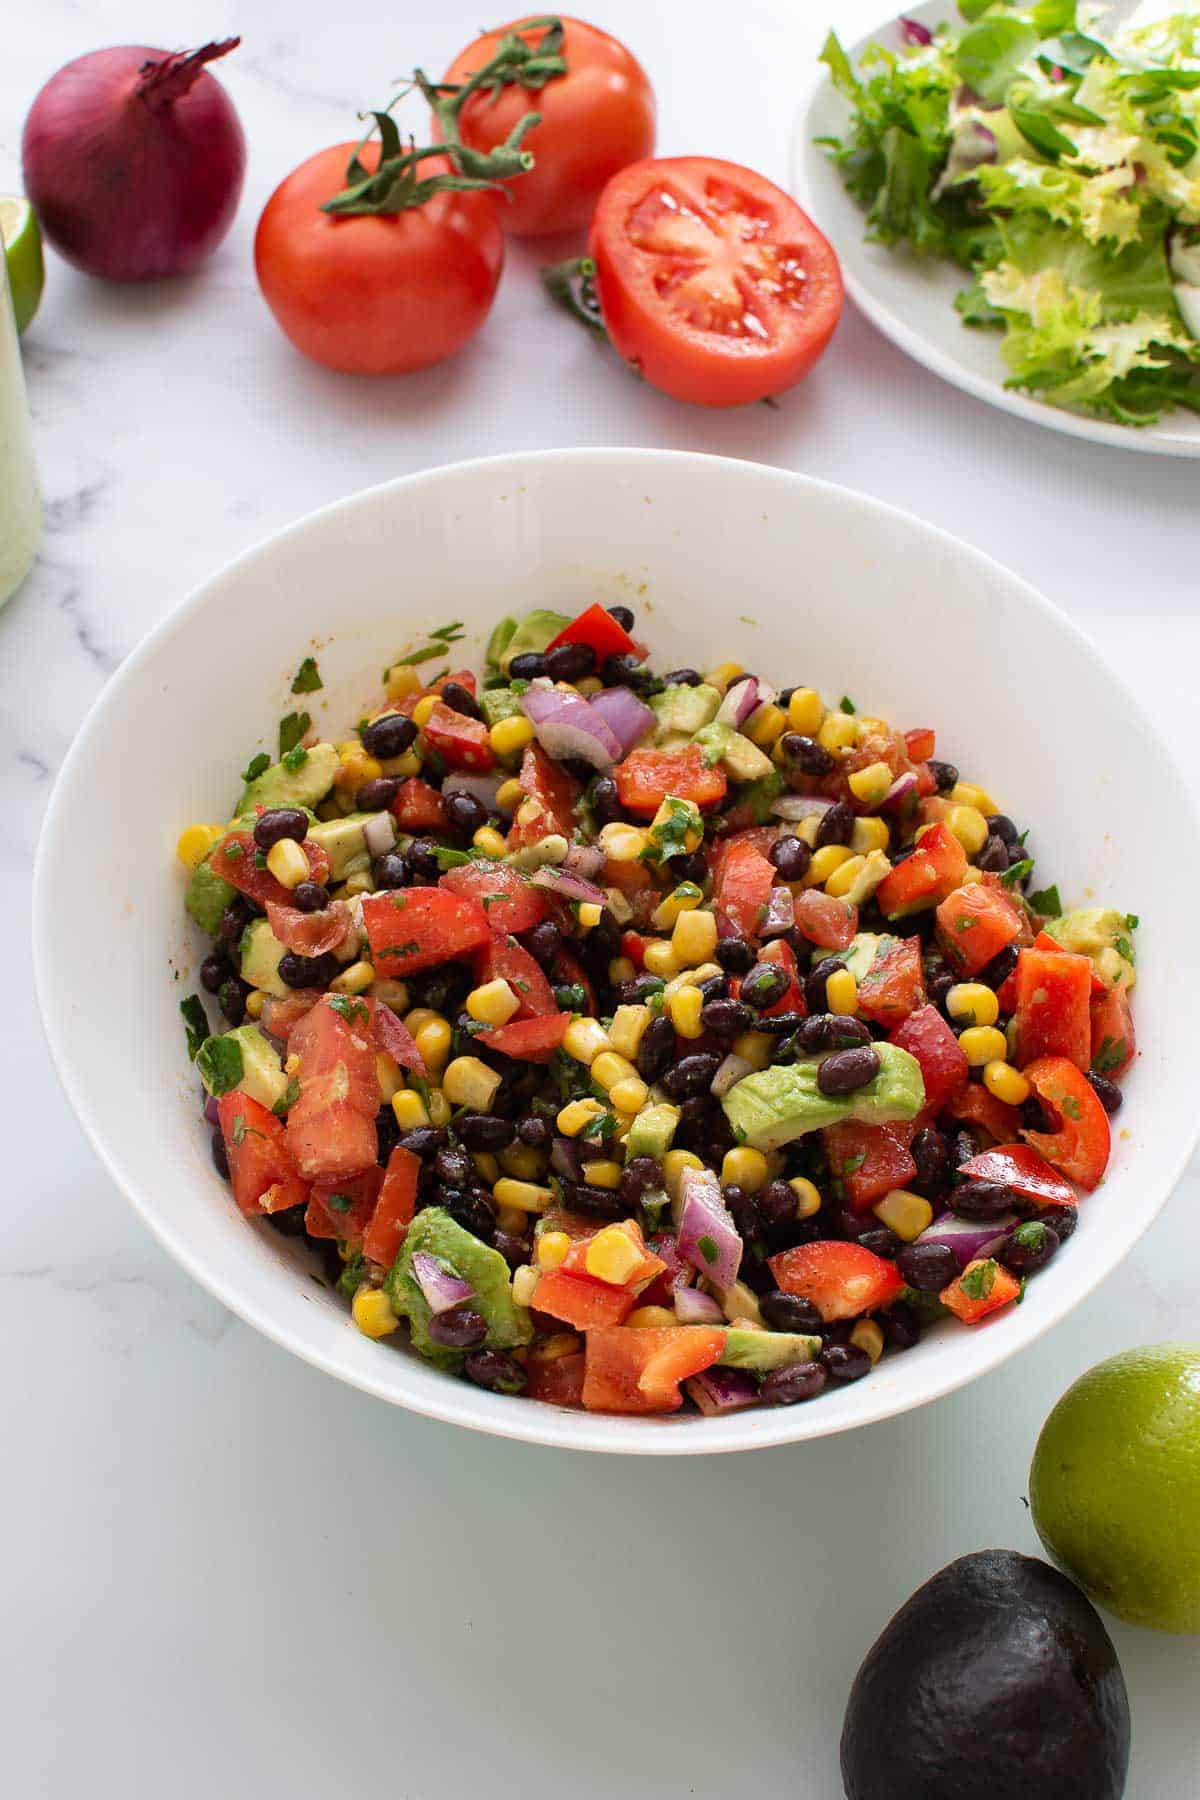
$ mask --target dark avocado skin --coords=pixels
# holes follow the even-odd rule
[[[1064,1575],[1039,1560],[1004,1550],[987,1550],[957,1559],[920,1588],[894,1616],[868,1654],[850,1692],[841,1741],[841,1766],[847,1800],[1119,1800],[1125,1790],[1130,1748],[1130,1719],[1125,1683],[1113,1645],[1094,1607]]]

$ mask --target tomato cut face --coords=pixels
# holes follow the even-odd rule
[[[732,845],[723,858],[714,894],[715,905],[737,934],[746,937],[756,937],[761,927],[775,878],[775,870],[766,857],[749,843],[739,842]]]
[[[906,1187],[916,1174],[916,1166],[909,1147],[916,1132],[912,1123],[902,1121],[879,1124],[853,1120],[846,1120],[825,1128],[823,1135],[832,1178],[843,1185],[847,1200],[856,1212],[864,1211],[891,1190]]]
[[[540,1063],[548,1062],[556,1049],[561,1046],[571,1015],[556,1013],[515,1020],[511,1023],[479,1034],[479,1040],[483,1045],[520,1061]]]
[[[299,1058],[298,1079],[301,1094],[288,1113],[287,1148],[301,1174],[312,1180],[342,1179],[375,1166],[378,1146],[375,1118],[380,1102],[375,1043],[368,1003],[334,995],[315,1005],[292,1030],[288,1049]]]
[[[237,1089],[222,1096],[218,1103],[218,1117],[224,1139],[234,1197],[241,1211],[247,1215],[284,1210],[305,1203],[309,1187],[298,1175],[286,1144],[284,1124],[262,1105]]]
[[[209,865],[212,870],[261,907],[269,903],[290,909],[292,894],[266,867],[265,858],[250,832],[240,831],[229,832],[210,854]],[[328,857],[322,846],[305,839],[302,848],[309,864],[311,880],[322,885],[329,876],[330,866]]]
[[[439,888],[414,887],[366,897],[361,908],[375,967],[392,977],[435,966],[491,940],[485,912],[474,900]]]
[[[400,1250],[414,1215],[420,1169],[420,1157],[398,1144],[391,1152],[374,1210],[364,1232],[362,1244],[363,1253],[368,1259],[389,1268]]]
[[[652,816],[669,795],[693,803],[700,808],[714,805],[724,798],[727,787],[726,777],[719,767],[708,768],[698,746],[690,745],[681,750],[672,752],[649,749],[636,749],[614,768],[613,773],[622,807],[641,815]]]
[[[443,799],[440,792],[429,784],[416,777],[410,777],[402,781],[391,805],[391,809],[401,829],[412,834],[446,831],[447,821]]]
[[[575,828],[575,804],[581,793],[580,785],[569,773],[551,760],[538,744],[531,744],[525,750],[518,779],[527,799],[519,805],[508,835],[509,849],[516,850],[538,843],[546,836],[556,834],[571,839]]]
[[[525,931],[545,917],[547,909],[543,891],[533,886],[528,877],[502,863],[480,860],[457,866],[442,875],[439,885],[453,893],[470,898],[482,906],[490,929],[498,936]]]
[[[495,939],[475,954],[474,965],[477,982],[484,984],[497,980],[506,980],[517,999],[518,1007],[513,1019],[521,1020],[555,1014],[559,1010],[549,981],[538,963],[512,936]]]
[[[825,349],[840,316],[843,294],[840,266],[832,247],[795,201],[769,181],[738,165],[700,156],[641,160],[616,174],[600,197],[589,242],[604,321],[616,348],[653,385],[679,399],[709,406],[737,406],[779,393],[801,379]]]
[[[425,740],[442,758],[450,769],[484,772],[491,770],[495,760],[489,741],[487,727],[483,722],[456,711],[439,700],[435,704],[423,730]]]

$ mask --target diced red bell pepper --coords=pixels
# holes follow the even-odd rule
[[[886,918],[895,919],[935,906],[959,886],[966,871],[967,859],[963,847],[945,825],[936,822],[924,833],[914,851],[888,873],[876,891],[875,899]]]
[[[283,907],[291,906],[291,893],[266,867],[265,860],[251,833],[246,831],[232,831],[227,834],[211,853],[208,865],[210,869],[260,906],[270,903]],[[301,844],[310,868],[310,879],[322,885],[327,880],[330,868],[329,858],[321,846],[307,839]]]
[[[401,782],[390,808],[402,831],[412,834],[435,833],[444,831],[447,827],[447,817],[441,793],[426,782],[416,777],[410,777]]]
[[[809,1299],[817,1308],[826,1323],[871,1312],[897,1298],[905,1284],[895,1264],[853,1242],[821,1241],[784,1251],[768,1259],[780,1290]]]
[[[306,1217],[306,1228],[312,1236],[337,1239],[356,1248],[361,1246],[364,1234],[376,1210],[383,1180],[383,1172],[376,1164],[350,1177],[326,1178],[314,1182]]]
[[[469,717],[437,701],[423,729],[423,737],[451,769],[488,773],[494,765],[495,759],[489,740],[488,729],[482,720]]]
[[[921,940],[916,937],[903,939],[886,937],[881,940],[871,967],[858,983],[857,995],[860,1012],[889,1030],[897,1026],[925,1003]]]
[[[858,930],[858,908],[848,901],[825,894],[816,888],[803,890],[794,899],[794,925],[808,941],[823,949],[837,951],[848,947]]]
[[[785,938],[777,938],[762,947],[758,955],[758,962],[762,964],[772,964],[782,968],[788,978],[789,985],[780,999],[769,1007],[762,1010],[762,1016],[769,1017],[795,1013],[805,1017],[808,1011],[805,997],[799,978],[798,964],[794,950]]]
[[[550,759],[537,743],[526,746],[518,779],[526,797],[518,807],[508,833],[509,850],[527,848],[549,835],[559,835],[571,840],[575,826],[575,806],[582,790],[579,783],[565,770]]]
[[[1021,1128],[1021,1113],[1017,1107],[1001,1102],[980,1083],[970,1081],[965,1088],[947,1102],[945,1110],[953,1120],[983,1128],[998,1143],[1012,1143],[1018,1141]]]
[[[612,770],[622,806],[633,813],[651,817],[668,795],[693,803],[700,808],[716,805],[728,791],[726,777],[719,766],[708,767],[699,746],[689,745],[677,751],[635,750]]]
[[[600,1327],[620,1325],[637,1304],[638,1296],[634,1291],[603,1284],[589,1277],[571,1273],[561,1268],[541,1273],[530,1304],[539,1311],[589,1333]]]
[[[475,901],[438,887],[412,887],[364,897],[362,914],[370,946],[372,963],[382,976],[400,976],[444,962],[490,942],[491,934],[483,908]]]
[[[1002,890],[984,881],[955,889],[937,908],[937,938],[945,957],[955,971],[964,975],[972,975],[984,968],[1005,946],[1019,937],[1022,927],[1022,916],[1017,906]]]
[[[497,936],[525,931],[546,917],[546,902],[543,891],[532,884],[527,876],[504,863],[488,860],[479,860],[456,866],[441,875],[439,885],[451,892],[471,899],[482,906],[490,930]]]
[[[523,1396],[551,1404],[579,1409],[583,1404],[583,1386],[585,1377],[586,1357],[582,1350],[563,1356],[539,1357],[534,1349],[529,1355],[525,1366],[527,1378]]]
[[[936,732],[930,728],[914,728],[904,733],[906,752],[911,761],[915,763],[925,763],[936,754]]]
[[[1103,997],[1093,997],[1090,1004],[1091,1042],[1091,1069],[1098,1074],[1116,1081],[1126,1071],[1136,1052],[1136,1038],[1129,1001],[1125,989],[1105,990]]]
[[[731,846],[722,860],[720,875],[714,890],[714,904],[740,936],[755,937],[760,930],[775,878],[775,870],[766,857],[748,843],[740,842]]]
[[[904,1121],[879,1124],[845,1120],[824,1129],[823,1138],[832,1178],[843,1186],[847,1198],[854,1211],[862,1212],[893,1189],[905,1187],[916,1174],[916,1166],[909,1148],[916,1131],[913,1123]]]
[[[418,1155],[397,1144],[391,1152],[374,1211],[363,1235],[362,1249],[365,1258],[389,1268],[399,1253],[414,1215],[421,1163]]]
[[[1013,971],[996,991],[1001,1014],[1009,1015],[1014,1012],[1017,1002],[1017,990],[1016,969],[1014,964]],[[1030,945],[1024,946],[1040,952],[1057,953],[1062,951],[1063,946],[1046,931],[1039,931]],[[1104,996],[1108,991],[1108,986],[1089,963],[1091,970],[1091,996],[1093,1000]]]
[[[992,1259],[977,1259],[967,1265],[960,1276],[938,1295],[940,1302],[964,1323],[974,1324],[1016,1300],[1020,1293],[1020,1283],[1008,1270]]]
[[[473,965],[477,982],[483,984],[496,980],[505,980],[510,986],[519,1003],[513,1019],[528,1019],[557,1013],[559,1009],[550,983],[540,965],[512,936],[495,938],[475,952]]]
[[[1026,1144],[1015,1143],[1008,1146],[984,1151],[959,1165],[958,1173],[971,1179],[1000,1183],[1042,1205],[1073,1206],[1077,1204],[1076,1192],[1045,1160],[1039,1153]]]
[[[679,1383],[713,1365],[724,1349],[725,1331],[696,1325],[675,1327],[589,1330],[586,1341],[586,1368],[582,1395],[586,1410],[637,1414],[677,1411],[683,1402]]]
[[[926,1109],[935,1117],[951,1099],[964,1090],[969,1080],[969,1065],[956,1037],[946,1020],[934,1006],[921,1006],[890,1033],[889,1041],[908,1051],[920,1065],[926,1096]]]
[[[1107,1114],[1085,1075],[1073,1063],[1062,1057],[1048,1057],[1028,1065],[1023,1071],[1044,1106],[1058,1122],[1058,1130],[1048,1133],[1024,1130],[1021,1135],[1060,1172],[1089,1191],[1095,1188],[1106,1170],[1111,1148],[1111,1134]]]
[[[552,1014],[513,1020],[507,1024],[478,1034],[479,1043],[519,1061],[538,1063],[547,1062],[561,1045],[570,1021],[570,1014],[557,1012]]]
[[[287,1148],[284,1123],[246,1093],[235,1090],[222,1095],[217,1104],[218,1118],[226,1149],[234,1198],[240,1210],[248,1216],[285,1210],[306,1203],[309,1186],[298,1174]]]
[[[584,644],[593,649],[601,663],[609,656],[631,655],[642,661],[646,654],[646,648],[631,637],[611,614],[598,603],[593,603],[560,632],[547,646],[547,652],[565,644]]]
[[[1053,952],[1027,948],[1019,952],[1016,970],[1016,998],[1014,1012],[1016,1022],[1015,1061],[1019,1067],[1045,1056],[1064,1056],[1086,1072],[1090,1066],[1092,1033],[1090,1008],[1092,965],[1087,957],[1057,949]]]
[[[381,1100],[369,1001],[345,996],[326,996],[292,1030],[288,1050],[300,1059],[297,1075],[300,1092],[287,1117],[287,1146],[297,1170],[309,1179],[342,1181],[376,1165],[378,1147],[376,1116]]]

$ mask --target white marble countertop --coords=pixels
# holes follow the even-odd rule
[[[256,215],[278,178],[317,147],[353,135],[353,114],[415,60],[437,69],[481,23],[469,0],[424,6],[248,1],[226,17],[189,0],[45,0],[6,35],[0,70],[0,191],[17,191],[19,126],[38,84],[67,57],[108,42],[195,43],[232,26],[246,41],[222,69],[251,139],[247,188],[236,229],[202,277],[142,291],[101,289],[50,258],[45,304],[25,347],[48,517],[40,567],[0,620],[0,909],[14,953],[4,1038],[10,1172],[0,1255],[1,1602],[8,1789],[48,1800],[76,1794],[294,1800],[343,1794],[599,1796],[837,1800],[837,1736],[848,1683],[874,1635],[910,1590],[956,1553],[990,1544],[1036,1548],[1023,1498],[1028,1460],[1043,1415],[1071,1378],[1114,1348],[1196,1333],[1200,1182],[1196,1166],[1125,1268],[1034,1350],[965,1392],[862,1434],[709,1463],[596,1460],[491,1441],[388,1409],[300,1365],[228,1315],[158,1251],[89,1153],[51,1070],[36,1017],[27,953],[30,864],[50,782],[86,706],[145,630],[224,560],[311,508],[389,475],[493,451],[571,444],[650,444],[711,450],[818,473],[912,509],[1008,562],[1081,620],[1195,762],[1196,467],[1088,446],[987,410],[909,364],[850,311],[818,372],[779,408],[708,416],[637,386],[541,298],[533,253],[517,249],[486,333],[458,360],[419,377],[373,384],[329,375],[297,359],[259,302],[249,256]],[[784,178],[793,108],[829,13],[852,35],[875,10],[855,0],[662,3],[604,0],[590,14],[636,47],[659,86],[663,151],[707,150]],[[1195,1800],[1200,1791],[1195,1715],[1200,1646],[1113,1626],[1135,1706],[1135,1800]],[[1013,720],[1020,712],[1020,647],[996,645],[1013,669]],[[131,796],[153,743],[129,741]]]

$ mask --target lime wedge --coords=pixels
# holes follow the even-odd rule
[[[16,197],[0,197],[0,236],[4,245],[9,285],[11,290],[18,333],[23,332],[32,320],[38,308],[44,286],[44,271],[41,234],[33,209],[26,199]]]

